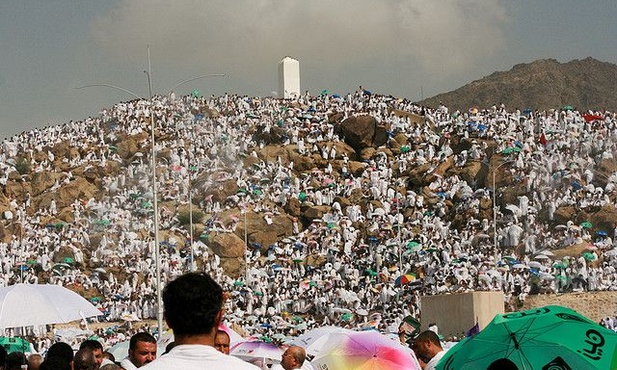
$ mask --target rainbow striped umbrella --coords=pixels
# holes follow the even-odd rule
[[[380,369],[397,370],[417,370],[421,369],[411,349],[402,345],[398,340],[393,340],[374,330],[366,331],[347,331],[331,334],[329,339],[323,346],[324,350],[320,351],[311,362],[312,366],[317,369],[340,370],[376,370]]]
[[[400,286],[406,284],[407,284],[416,280],[416,276],[412,274],[405,274],[400,276],[395,279],[395,284],[396,286]]]

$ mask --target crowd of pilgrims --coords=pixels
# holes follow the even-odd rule
[[[16,158],[26,158],[31,172],[59,171],[53,162],[60,160],[69,167],[105,168],[109,162],[119,162],[123,170],[117,175],[103,177],[103,196],[73,200],[72,221],[57,228],[42,221],[61,212],[55,202],[35,210],[29,193],[24,199],[10,199],[10,206],[1,217],[4,225],[19,223],[22,232],[0,246],[0,284],[45,282],[99,292],[93,301],[104,314],[99,321],[156,319],[156,296],[150,151],[144,149],[129,161],[121,159],[115,146],[123,135],[144,137],[139,146],[150,148],[150,120],[153,115],[157,136],[155,150],[170,152],[169,159],[157,160],[158,199],[186,206],[191,196],[207,219],[205,233],[233,233],[242,222],[244,212],[256,213],[269,224],[292,197],[306,204],[330,207],[322,218],[309,222],[293,219],[293,233],[269,246],[246,246],[247,273],[228,277],[206,240],[195,234],[190,251],[188,227],[179,222],[178,209],[159,208],[160,230],[167,232],[159,244],[163,282],[195,267],[209,273],[230,293],[226,319],[250,335],[296,334],[316,326],[332,324],[354,327],[372,326],[394,333],[404,316],[421,317],[420,296],[473,291],[503,291],[507,309],[515,309],[531,294],[553,294],[574,291],[617,290],[615,230],[603,230],[571,222],[555,225],[555,211],[566,205],[582,211],[616,204],[617,173],[596,179],[596,168],[617,155],[617,116],[611,112],[580,112],[572,108],[543,111],[509,110],[503,104],[482,110],[452,111],[442,105],[432,110],[403,99],[358,90],[345,96],[306,93],[293,99],[231,95],[215,96],[156,96],[151,100],[126,101],[102,110],[97,117],[44,128],[34,128],[5,140],[0,151],[0,185],[5,186],[18,165]],[[350,169],[353,159],[336,150],[335,143],[344,141],[328,118],[336,112],[346,117],[369,115],[388,128],[389,141],[399,134],[407,135],[410,145],[391,156],[379,152],[363,162],[363,170],[355,173]],[[513,184],[526,186],[527,192],[514,204],[504,204],[495,189],[468,182],[458,175],[438,176],[425,188],[407,188],[406,177],[410,169],[425,165],[429,174],[450,159],[458,169],[476,161],[489,166],[489,157],[498,155]],[[303,156],[318,156],[338,165],[303,173],[279,158],[259,159],[256,166],[244,167],[241,159],[254,155],[266,145],[254,132],[269,132],[275,128],[283,130],[282,142]],[[248,191],[221,202],[194,195],[229,179]],[[57,159],[50,148],[63,141],[87,154]],[[497,195],[496,221],[481,214],[480,205]],[[586,253],[557,258],[555,252],[575,244],[587,244]],[[367,206],[338,202],[359,190]],[[65,170],[61,179],[46,191],[53,192],[76,178]],[[461,227],[452,227],[452,211],[471,215]],[[455,137],[470,142],[470,148],[456,153],[450,144]],[[231,208],[239,211],[230,223],[222,223],[216,215]],[[60,264],[53,256],[65,249],[72,249],[72,258]],[[396,112],[402,111],[422,116],[420,123]],[[188,180],[212,174],[210,180],[192,183]],[[306,263],[309,256],[317,257],[318,265]],[[103,235],[94,242],[90,240],[95,232]],[[407,280],[395,281],[404,274]]]

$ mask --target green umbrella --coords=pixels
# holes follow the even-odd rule
[[[371,276],[376,276],[378,273],[375,271],[371,269],[366,269],[365,271]]]
[[[307,198],[307,194],[304,192],[300,192],[298,196],[298,199],[302,202],[304,202]]]
[[[422,248],[421,244],[417,241],[411,241],[406,244],[406,248],[412,252],[415,252],[421,250]]]
[[[581,223],[580,226],[582,228],[589,229],[593,227],[592,223],[588,221],[585,221]]]
[[[569,111],[567,110],[572,111],[574,110],[574,107],[571,105],[567,105],[562,108],[562,110]]]
[[[7,353],[18,352],[30,352],[30,343],[26,340],[22,338],[16,337],[0,337],[0,346],[4,347]]]
[[[497,315],[479,334],[461,341],[449,350],[437,365],[436,370],[485,369],[495,360],[506,358],[515,363],[520,370],[527,369],[576,369],[597,370],[617,369],[617,333],[609,330],[568,308],[560,306],[547,306],[524,311]]]
[[[588,252],[583,252],[585,253],[582,253],[583,258],[588,261],[592,261],[596,260],[597,257],[592,253]]]

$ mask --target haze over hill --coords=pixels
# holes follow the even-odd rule
[[[503,103],[510,110],[517,109],[547,110],[570,105],[581,111],[592,110],[617,110],[617,65],[600,61],[590,57],[581,60],[575,60],[565,63],[560,63],[553,59],[538,60],[531,63],[515,65],[510,71],[496,72],[479,80],[474,81],[453,91],[437,95],[419,102],[420,104],[431,107],[436,107],[441,103],[453,110],[467,111],[470,107],[486,108]]]

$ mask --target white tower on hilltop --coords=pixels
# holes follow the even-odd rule
[[[300,69],[298,60],[292,58],[288,56],[283,58],[279,64],[279,96],[286,98],[291,98],[300,96]]]

